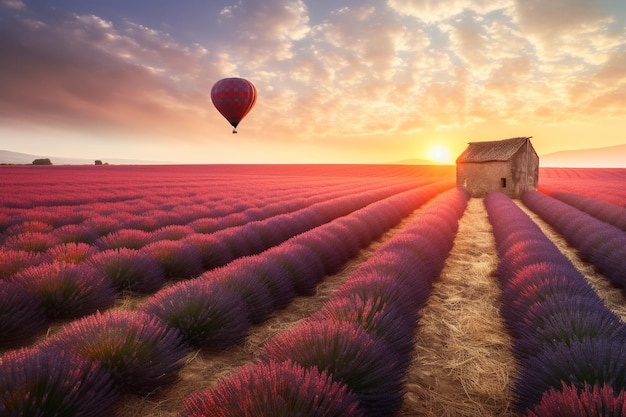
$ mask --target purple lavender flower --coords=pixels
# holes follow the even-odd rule
[[[55,261],[73,263],[79,263],[84,261],[94,254],[96,250],[94,247],[85,243],[75,243],[63,243],[52,247],[45,252],[45,256],[51,261]]]
[[[182,281],[171,287],[159,291],[143,306],[143,310],[152,316],[156,317],[168,326],[179,330],[187,344],[196,348],[202,348],[223,349],[241,341],[247,336],[251,324],[248,318],[249,314],[244,300],[234,289],[213,280],[200,277],[193,280]]]
[[[248,318],[252,324],[260,323],[268,318],[274,310],[274,300],[270,290],[263,281],[259,280],[257,275],[251,270],[245,268],[227,267],[215,269],[203,275],[201,279],[207,279],[214,280],[231,289],[242,298],[246,305],[246,309],[248,313]]]
[[[360,408],[358,399],[344,384],[334,381],[327,371],[321,372],[314,368],[306,368],[290,361],[276,362],[254,364],[244,367],[227,379],[223,380],[214,388],[194,393],[184,400],[184,416],[189,417],[208,417],[249,415],[276,416],[339,417],[345,416],[359,417],[364,415]]]
[[[189,235],[195,232],[192,227],[184,225],[176,225],[172,224],[170,225],[164,226],[152,232],[150,240],[153,242],[164,240],[180,240]]]
[[[548,391],[544,393],[539,404],[526,412],[525,417],[561,417],[566,416],[589,417],[623,417],[626,413],[626,395],[624,390],[614,390],[612,386],[605,384],[593,384],[585,383],[583,388],[562,382],[562,387],[559,389],[552,388]]]
[[[105,250],[94,255],[88,260],[89,264],[98,270],[111,280],[113,286],[118,292],[127,291],[133,291],[141,293],[152,293],[160,289],[165,282],[165,272],[159,263],[153,258],[141,251],[125,248]]]
[[[177,330],[168,327],[155,318],[139,312],[107,312],[102,314],[98,313],[70,323],[63,328],[61,332],[46,341],[43,349],[56,348],[75,353],[100,365],[111,373],[120,390],[140,395],[149,395],[160,387],[173,382],[177,378],[176,371],[184,364],[180,361],[188,351],[181,345],[181,336]]]
[[[121,230],[114,231],[100,238],[96,243],[96,245],[103,249],[117,249],[121,248],[140,249],[148,243],[150,239],[150,234],[146,231],[135,229],[119,229]]]
[[[333,294],[333,298],[345,297],[349,298],[358,297],[364,300],[372,300],[381,305],[388,304],[398,311],[401,317],[403,317],[409,322],[416,322],[418,312],[423,302],[425,297],[415,295],[420,293],[429,294],[430,282],[427,286],[428,290],[417,290],[409,286],[405,283],[396,279],[393,274],[387,274],[358,271]]]
[[[413,325],[400,315],[401,311],[394,308],[391,303],[380,303],[373,299],[363,299],[355,295],[354,297],[339,297],[333,298],[326,303],[323,308],[311,315],[310,320],[317,321],[350,322],[358,325],[377,338],[386,341],[392,349],[403,358],[408,358],[413,350],[414,340]]]
[[[163,240],[151,243],[142,248],[141,252],[151,257],[159,263],[165,272],[166,278],[175,278],[182,279],[196,277],[203,273],[203,268],[201,255],[194,247],[182,241]]]
[[[46,323],[45,310],[37,297],[26,289],[19,285],[5,280],[0,280],[0,348],[15,347],[21,343],[25,343],[31,340]]]
[[[111,409],[119,394],[110,374],[99,364],[66,350],[56,349],[39,350],[30,348],[6,352],[0,359],[0,414],[7,417],[30,416],[53,416],[102,417],[111,415]]]
[[[307,246],[317,254],[319,258],[323,260],[326,274],[333,274],[337,272],[348,258],[348,253],[343,250],[343,246],[340,240],[332,234],[318,229],[324,229],[320,227],[299,236],[294,241],[295,243]]]
[[[47,259],[43,253],[33,252],[21,250],[3,249],[0,253],[0,279],[6,278],[28,267],[38,265]]]
[[[325,273],[324,261],[320,258],[319,254],[313,251],[310,247],[300,244],[294,243],[290,241],[269,250],[263,255],[272,260],[288,273],[298,295],[315,295],[318,282],[324,277]]]
[[[621,341],[609,341],[599,338],[594,339],[586,339],[581,342],[575,340],[569,344],[562,343],[551,349],[546,349],[527,359],[521,363],[521,370],[514,388],[514,392],[519,412],[529,409],[540,403],[543,394],[552,388],[557,389],[561,387],[563,382],[573,385],[581,389],[587,384],[609,385],[617,392],[622,391],[626,384],[626,345]]]
[[[57,237],[50,233],[32,232],[26,232],[16,235],[8,236],[4,242],[4,246],[9,249],[43,253],[51,247],[59,243],[60,243]]]
[[[286,307],[293,299],[296,296],[295,285],[291,278],[290,273],[277,262],[268,257],[262,256],[251,256],[241,258],[233,262],[229,267],[240,269],[252,274],[251,279],[256,279],[263,283],[269,290],[272,296],[275,309],[280,309]]]
[[[105,275],[89,265],[83,264],[73,264],[55,261],[55,262],[43,264],[22,270],[10,278],[11,281],[25,288],[30,292],[35,294],[45,308],[47,317],[52,318],[68,318],[79,317],[108,307],[114,303],[115,292],[112,285]]]
[[[306,368],[316,368],[320,372],[328,372],[333,380],[345,384],[358,398],[367,415],[390,415],[397,411],[403,395],[404,372],[409,363],[404,363],[398,355],[383,340],[375,338],[358,325],[346,322],[324,322],[312,321],[278,334],[263,347],[260,357],[264,362],[292,360]]]
[[[221,240],[217,236],[213,235],[198,233],[194,233],[184,237],[181,241],[193,247],[199,252],[204,270],[210,270],[225,265],[233,260],[235,256],[227,243]]]
[[[54,235],[63,243],[82,243],[91,244],[97,240],[100,236],[96,230],[91,226],[84,223],[79,224],[68,224],[58,228],[53,231]]]

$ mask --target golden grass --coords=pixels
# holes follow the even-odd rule
[[[408,374],[407,394],[400,416],[515,416],[511,409],[510,378],[515,371],[515,363],[510,351],[510,339],[504,328],[499,312],[499,302],[500,292],[495,275],[497,260],[495,244],[482,199],[470,199],[467,210],[460,221],[456,241],[439,279],[435,281],[432,293],[422,312],[417,335],[414,359]]]

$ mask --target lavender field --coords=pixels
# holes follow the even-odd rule
[[[111,166],[0,166],[0,416],[232,416],[236,415],[379,416],[503,416],[623,415],[626,411],[626,310],[623,295],[626,273],[626,169],[540,169],[539,191],[527,192],[519,202],[496,192],[476,200],[455,185],[455,167],[392,165],[305,165]]]

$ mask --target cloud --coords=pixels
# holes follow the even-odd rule
[[[0,1],[0,6],[5,6],[5,7],[18,10],[25,9],[26,7],[25,3],[21,0],[4,0]]]
[[[129,23],[119,27],[96,16],[72,14],[49,10],[41,11],[33,10],[4,20],[0,33],[0,52],[11,59],[0,60],[0,117],[4,124],[27,124],[91,128],[107,131],[126,130],[164,134],[171,134],[185,128],[191,132],[207,130],[202,125],[209,99],[208,94],[188,93],[174,75],[181,74],[191,77],[201,71],[217,73],[216,69],[200,69],[199,58],[205,53],[199,48],[178,45],[166,35]]]
[[[303,39],[310,31],[307,7],[301,0],[272,0],[260,2],[252,0],[239,0],[235,5],[225,7],[221,12],[224,28],[229,34],[228,38],[237,39],[238,50],[246,60],[255,61],[260,64],[269,59],[287,60],[293,57],[294,42]]]
[[[556,36],[574,31],[579,31],[586,28],[595,27],[597,23],[601,22],[609,17],[605,13],[601,11],[599,1],[595,0],[564,0],[556,1],[534,0],[515,0],[516,16],[521,29],[527,32],[538,34],[544,37],[549,36]]]
[[[496,122],[513,126],[563,122],[600,114],[623,117],[626,64],[626,31],[593,2],[566,0],[572,8],[570,18],[558,15],[566,12],[550,2],[513,0],[483,1],[455,0],[433,1],[388,0],[387,5],[334,6],[312,23],[307,6],[302,0],[238,1],[207,22],[212,31],[201,40],[184,42],[163,31],[131,20],[109,21],[100,16],[26,7],[23,2],[4,0],[0,5],[6,11],[0,19],[0,53],[13,59],[0,61],[0,121],[4,124],[32,124],[129,132],[166,137],[211,137],[217,130],[228,130],[226,122],[213,110],[209,95],[212,84],[221,77],[240,76],[252,79],[259,91],[258,103],[241,128],[258,140],[307,144],[332,140],[358,142],[358,137],[396,137],[411,133],[462,130]],[[554,17],[554,24],[544,15]]]
[[[402,15],[414,17],[428,23],[436,23],[450,18],[460,14],[467,10],[471,10],[479,14],[485,14],[493,11],[502,9],[510,6],[510,0],[387,0],[387,5],[398,13]]]
[[[626,83],[626,50],[621,50],[613,54],[601,65],[594,78],[595,81],[604,86],[625,85]]]
[[[307,133],[317,135],[337,135],[370,134],[393,131],[402,122],[407,112],[414,113],[410,105],[412,98],[409,91],[416,83],[417,74],[413,70],[413,57],[429,44],[427,37],[419,28],[410,28],[403,24],[397,16],[386,9],[377,9],[368,5],[354,8],[343,7],[333,11],[321,22],[313,27],[307,39],[309,47],[298,52],[293,61],[294,66],[287,70],[297,75],[298,85],[294,86],[299,93],[292,101],[298,105],[289,114],[289,121],[295,125],[304,126]]]

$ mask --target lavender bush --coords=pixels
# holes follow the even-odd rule
[[[591,384],[585,383],[582,389],[573,385],[569,385],[563,382],[560,389],[551,388],[548,392],[544,393],[539,404],[525,414],[526,417],[561,417],[566,416],[589,417],[623,417],[626,413],[626,395],[624,391],[615,391],[610,385],[602,384]]]
[[[171,279],[175,278],[180,279],[190,278],[199,276],[204,271],[203,267],[201,255],[194,247],[182,241],[162,240],[155,242],[149,243],[141,249],[141,252],[154,259],[163,268],[166,278]]]
[[[587,213],[604,222],[612,225],[626,232],[626,207],[621,206],[604,201],[573,193],[562,191],[556,191],[548,195]]]
[[[183,281],[174,286],[162,290],[156,293],[141,309],[148,314],[159,319],[168,326],[179,330],[185,343],[195,348],[224,349],[239,342],[247,336],[251,324],[248,318],[249,314],[244,300],[234,289],[215,281],[201,277],[190,281]]]
[[[339,297],[333,298],[326,303],[322,309],[311,315],[310,321],[347,322],[357,324],[378,339],[384,340],[388,345],[404,359],[408,359],[413,349],[414,339],[414,325],[401,316],[401,312],[393,305],[388,303],[381,303],[373,299],[365,299],[356,296],[352,297]]]
[[[302,244],[294,243],[291,241],[268,250],[265,255],[287,272],[297,294],[305,296],[315,294],[318,282],[325,276],[325,270],[324,261],[319,255],[310,248]]]
[[[143,313],[131,312],[108,312],[98,313],[70,323],[62,329],[62,331],[46,341],[44,349],[56,348],[75,353],[98,364],[111,373],[120,390],[138,395],[147,395],[153,393],[160,387],[171,383],[177,379],[176,371],[183,365],[181,360],[187,352],[182,345],[182,338],[178,331],[168,327],[158,320]]]
[[[51,261],[55,261],[71,263],[79,263],[85,261],[95,253],[96,253],[96,249],[92,246],[85,243],[63,243],[52,247],[46,251],[44,255]]]
[[[8,277],[20,271],[21,270],[31,266],[35,266],[43,262],[46,258],[43,253],[39,253],[21,250],[3,249],[0,253],[0,280]]]
[[[191,234],[195,232],[191,226],[170,224],[171,225],[164,226],[152,232],[150,240],[153,242],[164,240],[180,240]]]
[[[272,294],[264,282],[260,280],[253,270],[242,268],[224,267],[212,271],[202,276],[203,279],[209,279],[219,283],[233,290],[245,303],[249,321],[253,324],[257,324],[266,320],[274,310],[274,299]]]
[[[150,240],[151,235],[146,231],[135,229],[121,229],[112,232],[104,236],[97,240],[96,245],[102,249],[118,249],[122,248],[139,249],[146,245]]]
[[[110,306],[114,303],[115,293],[112,284],[104,275],[94,268],[85,264],[74,264],[57,261],[43,264],[22,270],[10,278],[11,281],[23,287],[36,296],[44,307],[46,312],[46,316],[50,318],[70,318],[79,317]]]
[[[96,230],[91,226],[84,223],[78,224],[68,224],[55,229],[53,232],[60,242],[65,243],[80,243],[91,244],[95,242],[100,236]]]
[[[42,253],[60,242],[52,233],[32,232],[25,232],[20,234],[8,236],[3,245],[8,249],[31,252]]]
[[[277,262],[268,257],[262,256],[252,256],[240,258],[228,266],[234,270],[242,269],[241,273],[251,273],[251,279],[255,279],[263,283],[269,290],[272,296],[274,308],[279,309],[286,307],[293,299],[296,295],[295,286],[288,271]]]
[[[614,285],[626,286],[626,233],[622,230],[601,221],[592,216],[556,199],[537,192],[528,192],[523,195],[523,202],[557,230],[569,243],[577,248],[582,258],[591,261]]]
[[[102,417],[111,415],[111,409],[119,394],[110,374],[99,364],[68,351],[59,349],[39,350],[30,348],[11,351],[0,356],[0,415],[10,417],[68,416],[77,417]]]
[[[404,371],[407,366],[385,342],[370,335],[361,327],[355,324],[346,322],[321,322],[313,321],[279,334],[263,347],[260,357],[264,362],[292,360],[306,368],[314,368],[321,372],[328,372],[333,380],[345,384],[358,398],[366,415],[391,415],[399,408],[403,394]]]
[[[161,266],[155,259],[144,253],[138,250],[123,248],[118,249],[111,249],[102,251],[92,256],[88,261],[89,264],[98,270],[108,278],[117,292],[132,291],[140,293],[152,293],[160,289],[166,281],[165,272]]]
[[[0,348],[16,347],[20,344],[29,342],[43,327],[46,323],[45,310],[38,298],[20,285],[4,280],[0,280]]]
[[[245,367],[229,378],[220,382],[215,388],[195,393],[186,398],[184,402],[184,410],[181,416],[190,417],[255,416],[271,417],[294,416],[321,417],[341,417],[345,416],[358,417],[365,415],[360,409],[357,397],[343,384],[334,381],[327,372],[321,372],[313,368],[305,368],[290,361],[279,363],[275,362],[255,364]]]
[[[587,384],[591,385],[598,384],[611,386],[615,392],[623,391],[626,384],[626,372],[624,366],[626,359],[626,346],[622,341],[616,342],[597,339],[586,339],[581,342],[574,341],[568,345],[564,343],[558,345],[553,349],[547,349],[522,362],[521,371],[517,378],[518,382],[514,387],[514,394],[518,400],[518,405],[521,412],[527,409],[532,409],[535,405],[540,403],[543,394],[553,388],[557,389],[561,387],[563,382],[573,385],[581,389]]]
[[[210,270],[225,265],[235,259],[235,255],[227,243],[221,240],[217,236],[198,233],[194,233],[188,235],[180,241],[194,248],[199,252],[203,270]]]

